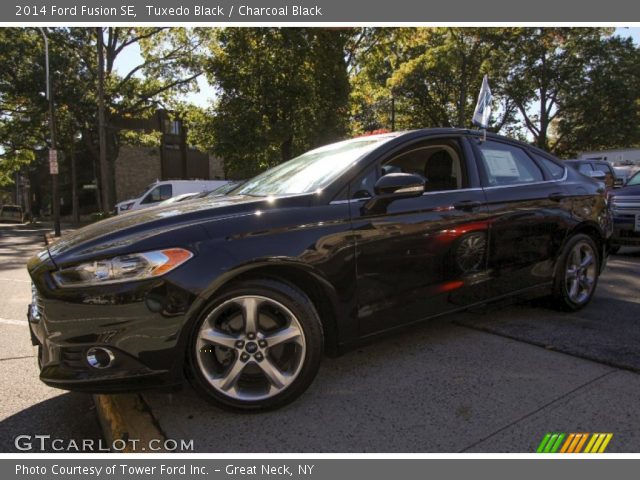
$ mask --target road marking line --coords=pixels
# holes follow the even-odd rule
[[[0,317],[0,324],[16,325],[27,326],[28,326],[28,322],[29,321],[25,320],[5,319]]]
[[[10,278],[0,277],[0,281],[20,282],[23,283],[31,283],[31,281],[30,280],[16,279]]]

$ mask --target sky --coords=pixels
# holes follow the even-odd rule
[[[142,62],[139,48],[136,43],[125,49],[118,57],[114,67],[120,74],[125,75],[136,66]],[[201,92],[188,94],[183,98],[187,101],[201,107],[208,107],[211,103],[215,96],[215,92],[212,86],[210,86],[203,75],[198,78],[198,85]],[[616,35],[633,38],[635,44],[640,46],[640,27],[617,27],[615,33]]]

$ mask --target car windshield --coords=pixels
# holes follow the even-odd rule
[[[640,172],[637,172],[628,180],[627,185],[640,185]]]
[[[151,189],[155,184],[156,183],[153,183],[148,185],[136,196],[133,198],[139,198],[141,197]]]
[[[371,151],[382,143],[394,137],[388,135],[362,137],[329,145],[313,150],[266,171],[243,184],[229,194],[260,196],[308,193],[323,189],[342,174],[363,155]]]

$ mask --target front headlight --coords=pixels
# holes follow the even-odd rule
[[[162,250],[118,256],[113,258],[84,263],[57,271],[52,275],[57,285],[63,288],[93,286],[140,280],[158,277],[169,272],[190,259],[194,256],[190,251],[179,248],[171,248]]]

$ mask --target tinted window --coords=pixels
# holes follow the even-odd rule
[[[382,168],[382,175],[398,172],[409,173],[424,177],[426,182],[425,187],[426,192],[455,190],[466,187],[464,163],[457,140],[438,139],[416,144],[402,151],[383,163]]]
[[[372,169],[367,173],[366,173],[358,180],[351,185],[351,198],[355,199],[360,198],[366,198],[374,196],[374,185],[377,180],[377,174],[376,169]]]
[[[564,167],[560,166],[555,162],[547,158],[537,154],[533,153],[534,158],[539,162],[543,164],[553,178],[556,179],[562,178],[564,174]]]
[[[490,186],[510,185],[535,182],[544,180],[542,172],[532,159],[521,148],[506,144],[490,141],[480,143],[479,148],[482,154],[481,158],[487,177],[487,181]]]
[[[634,174],[628,181],[626,185],[640,185],[640,172]]]
[[[166,200],[172,197],[172,185],[168,184],[164,184],[156,187],[148,194],[142,202],[143,204],[154,203]]]
[[[603,172],[606,174],[614,175],[613,174],[609,165],[601,164],[594,164],[593,168],[596,170]]]
[[[589,176],[590,174],[593,170],[590,164],[580,164],[578,167],[578,171],[583,174]]]

